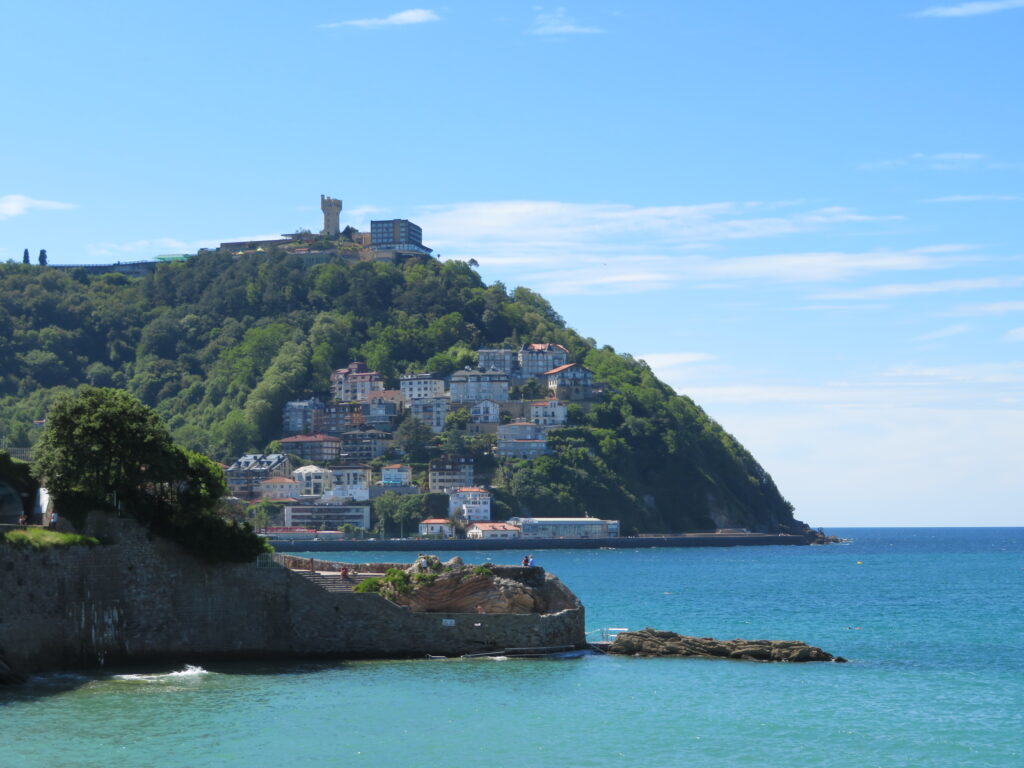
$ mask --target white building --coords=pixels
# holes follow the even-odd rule
[[[487,371],[476,370],[458,371],[451,375],[449,394],[452,402],[475,402],[483,400],[491,400],[499,402],[506,402],[509,398],[509,375],[500,371],[492,369]]]
[[[472,405],[469,412],[470,418],[470,422],[476,424],[497,424],[500,420],[500,406],[498,402],[493,400],[482,400]]]
[[[286,499],[297,499],[301,494],[302,485],[291,478],[280,476],[274,476],[266,479],[261,482],[258,488],[258,494],[260,498],[273,500]]]
[[[419,524],[419,535],[423,536],[440,535],[446,538],[451,538],[453,535],[453,526],[449,520],[438,518],[424,519]]]
[[[369,371],[366,365],[361,362],[352,362],[348,367],[333,371],[330,377],[332,395],[335,400],[340,402],[359,401],[366,400],[371,392],[379,392],[385,390],[383,376],[375,371]]]
[[[520,529],[516,526],[510,523],[504,522],[478,522],[469,526],[467,530],[467,538],[472,539],[503,539],[520,538]]]
[[[298,485],[301,496],[320,496],[331,490],[333,484],[331,473],[326,469],[313,465],[306,465],[295,470],[292,474],[292,478]]]
[[[411,466],[400,464],[393,464],[382,467],[381,474],[381,484],[385,486],[411,486],[413,472]]]
[[[489,521],[491,512],[491,494],[481,487],[459,487],[449,493],[449,512],[451,517],[460,516],[471,522],[478,521]]]
[[[550,343],[525,344],[519,352],[519,365],[522,376],[527,377],[539,376],[554,368],[567,364],[569,359],[569,351],[561,345]]]
[[[567,421],[567,405],[556,399],[549,399],[530,403],[530,422],[542,427],[555,427],[564,426]]]
[[[431,373],[421,373],[419,374],[408,374],[400,376],[400,390],[404,399],[409,402],[418,399],[439,397],[444,395],[444,379]]]
[[[370,498],[371,467],[363,464],[347,464],[331,469],[333,488],[330,495],[335,498],[350,498],[356,501],[364,501]]]
[[[446,396],[441,397],[428,397],[412,400],[409,407],[412,416],[425,424],[436,434],[441,432],[444,428],[446,419],[450,409],[450,399]]]
[[[284,506],[284,527],[301,527],[318,529],[325,526],[328,530],[336,530],[347,523],[363,529],[370,529],[370,505],[366,503],[341,503],[322,500],[312,504],[300,504]]]
[[[595,518],[556,518],[516,517],[507,521],[520,527],[522,538],[613,538],[619,536],[619,520],[603,520]]]
[[[498,426],[496,454],[499,458],[514,459],[532,459],[548,454],[549,450],[545,433],[546,429],[531,422],[520,421]]]

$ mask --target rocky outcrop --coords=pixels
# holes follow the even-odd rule
[[[844,658],[832,655],[819,648],[796,641],[745,640],[741,639],[723,641],[712,638],[683,636],[672,632],[647,628],[634,632],[622,632],[607,650],[610,654],[642,656],[711,657],[758,661],[795,662],[825,661],[846,662]]]
[[[413,564],[404,570],[404,577],[387,577],[382,584],[381,594],[390,600],[415,612],[439,612],[505,614],[545,614],[579,606],[578,600],[558,579],[538,567],[498,566],[467,566],[457,556],[442,564],[436,556],[421,554]]]

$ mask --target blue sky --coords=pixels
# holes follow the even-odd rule
[[[319,193],[344,199],[343,222],[365,227],[371,218],[411,217],[443,258],[477,258],[484,278],[538,289],[580,332],[649,361],[661,377],[692,397],[754,452],[806,520],[815,525],[1024,524],[1024,146],[1024,0],[840,2],[603,2],[546,5],[498,0],[415,6],[387,2],[209,3],[44,2],[6,7],[0,47],[4,116],[0,145],[0,260],[47,248],[52,264],[142,260],[222,241],[320,226]]]

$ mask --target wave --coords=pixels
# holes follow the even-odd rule
[[[112,679],[121,680],[157,681],[165,679],[196,678],[210,673],[200,666],[192,665],[186,665],[184,669],[167,673],[147,674],[131,674],[115,675]]]

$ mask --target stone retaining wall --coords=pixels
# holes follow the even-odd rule
[[[341,657],[408,657],[428,654],[453,655],[535,645],[581,645],[585,640],[583,607],[575,607],[548,614],[472,614],[414,613],[373,594],[329,593],[279,564],[209,565],[192,557],[169,541],[150,536],[133,521],[93,515],[87,532],[111,544],[36,552],[0,545],[0,651],[14,670],[24,673],[160,660],[176,663],[197,663],[205,659],[310,656]]]

